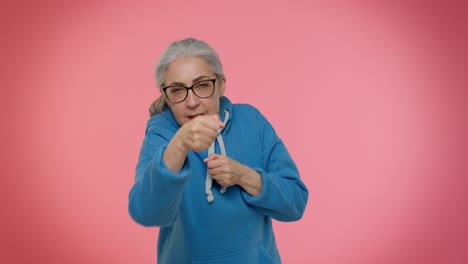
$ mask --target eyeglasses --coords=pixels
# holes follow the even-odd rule
[[[213,95],[215,90],[215,84],[217,76],[214,79],[204,80],[194,83],[192,86],[188,87],[181,85],[177,85],[169,86],[162,88],[167,97],[170,102],[174,103],[178,103],[183,101],[187,98],[189,89],[198,97],[201,98],[207,98]]]

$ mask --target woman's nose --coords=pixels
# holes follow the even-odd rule
[[[189,90],[187,96],[186,101],[185,99],[186,106],[191,108],[196,107],[199,103],[198,97],[194,94],[192,90]]]

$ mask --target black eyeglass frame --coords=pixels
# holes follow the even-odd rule
[[[185,101],[188,95],[189,90],[192,90],[193,94],[197,96],[199,98],[207,98],[213,95],[216,88],[216,81],[218,77],[217,74],[214,79],[201,80],[197,82],[196,82],[189,87],[182,85],[173,85],[165,87],[162,88],[163,92],[165,93],[166,97],[170,102],[175,103],[179,103]],[[196,85],[202,83],[202,82],[206,82],[209,81],[213,83],[213,90],[211,94],[207,96],[199,96],[193,89]],[[166,90],[173,87],[178,87],[182,88],[182,87],[186,89],[186,94],[184,98],[182,100],[178,101],[172,101],[167,94]]]

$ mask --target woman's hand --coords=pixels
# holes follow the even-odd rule
[[[223,187],[227,187],[235,185],[239,185],[243,189],[252,196],[257,196],[261,192],[262,188],[262,180],[260,175],[254,170],[242,164],[235,160],[223,155],[217,154],[212,154],[204,160],[207,164],[208,170],[214,180],[215,180]]]
[[[198,116],[185,124],[181,127],[177,133],[177,140],[180,140],[181,144],[187,151],[192,150],[196,152],[203,150],[208,149],[216,137],[219,129],[224,127],[224,124],[220,120],[219,115],[204,115],[202,116]]]
[[[198,116],[183,125],[176,133],[168,145],[163,155],[164,162],[169,169],[170,170],[177,173],[181,170],[187,155],[190,150],[197,151],[208,149],[217,136],[217,132],[219,128],[223,128],[225,125],[221,122],[218,115],[205,115],[201,116]]]
[[[216,180],[220,185],[224,187],[228,187],[234,185],[239,184],[242,173],[242,167],[243,165],[236,161],[226,156],[218,154],[212,154],[203,161],[207,164],[208,170],[214,180]]]

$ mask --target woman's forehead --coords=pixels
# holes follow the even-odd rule
[[[168,69],[166,73],[166,81],[181,81],[180,78],[192,80],[200,75],[212,75],[212,71],[208,63],[204,60],[198,57],[182,57],[178,58],[168,65]],[[176,80],[169,80],[174,78]]]

